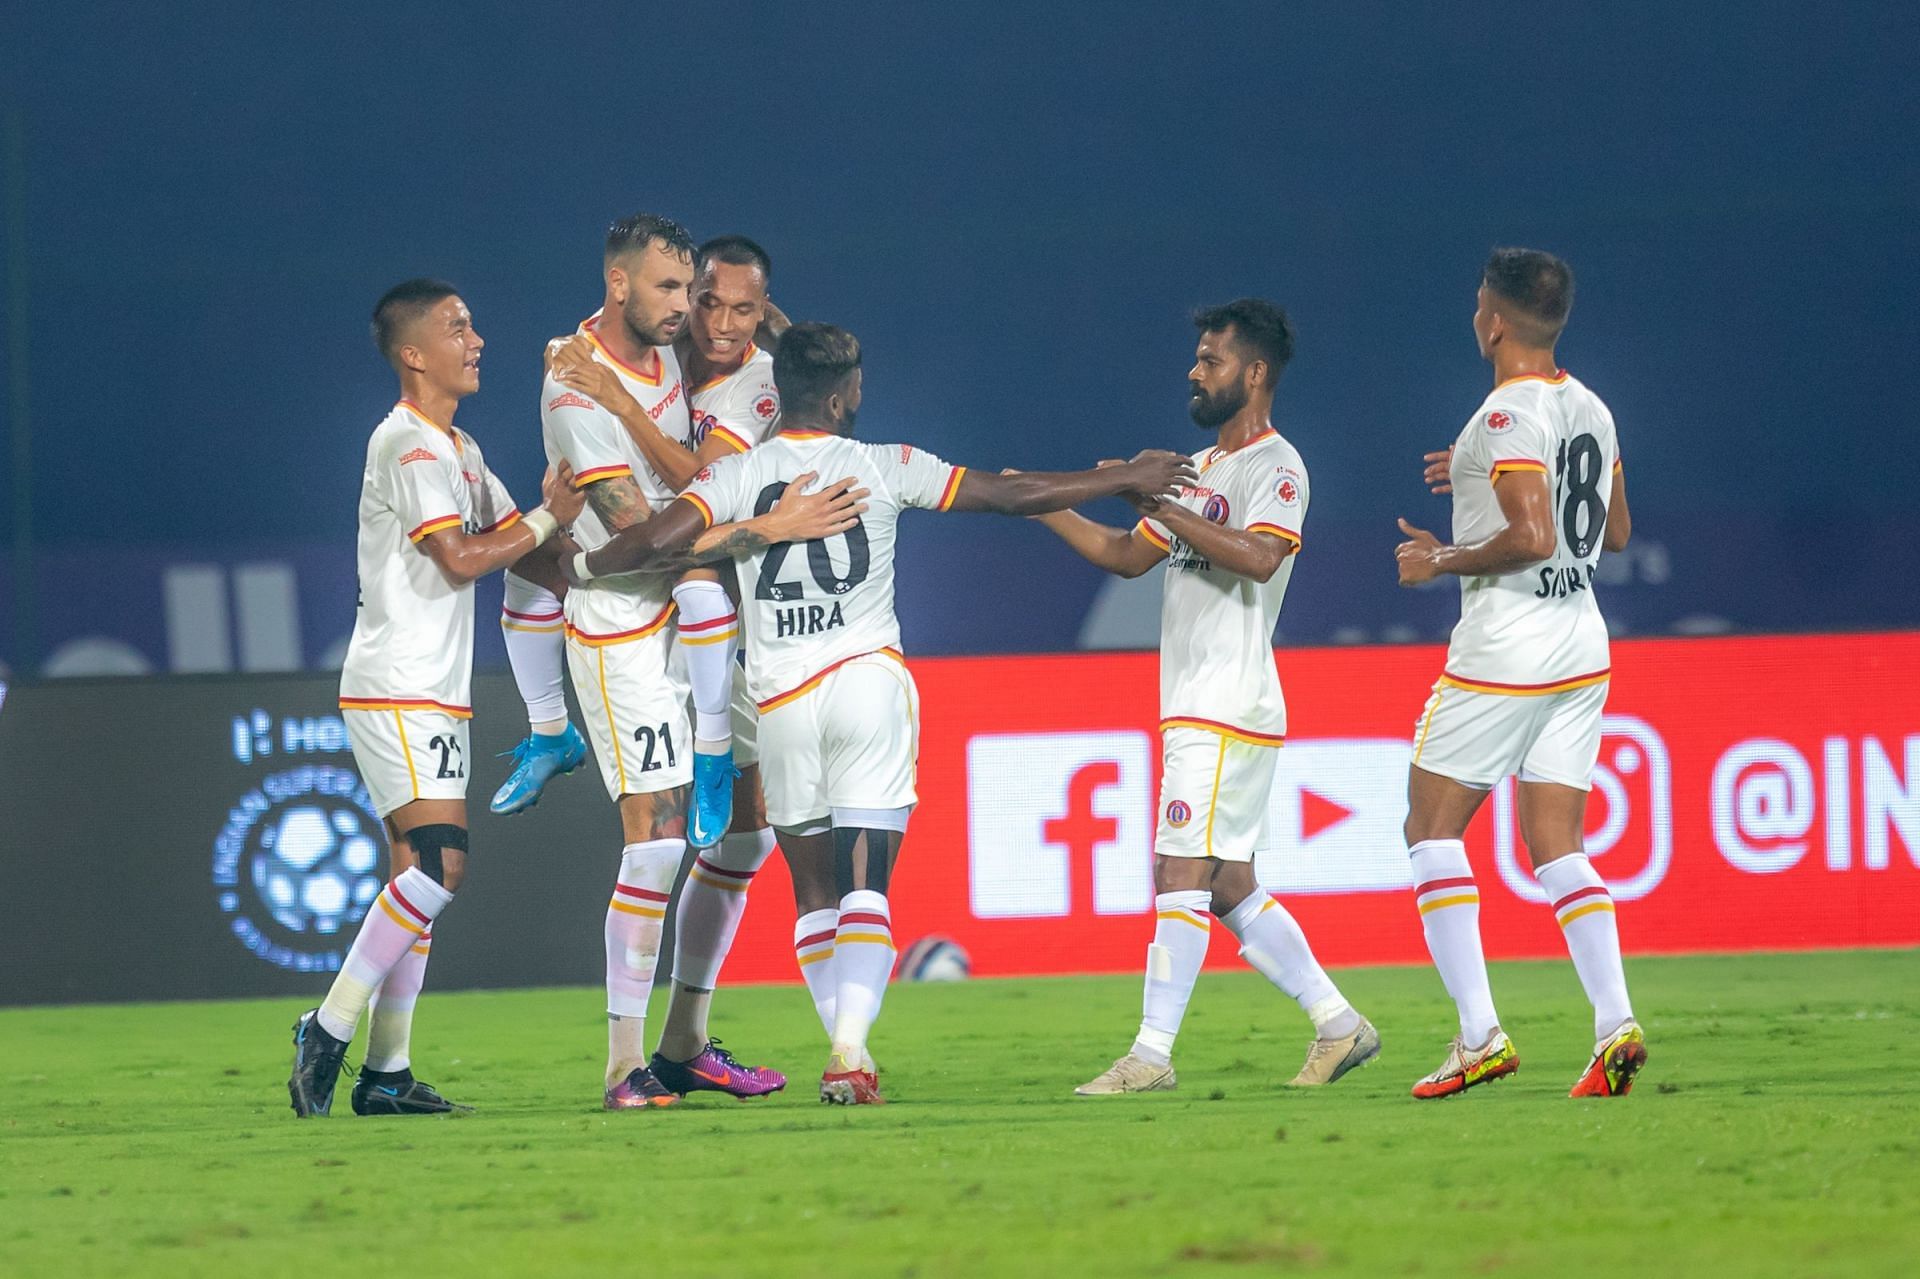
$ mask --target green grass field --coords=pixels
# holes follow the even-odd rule
[[[448,1119],[357,1119],[340,1091],[335,1119],[295,1122],[284,1091],[292,1001],[0,1010],[0,1038],[14,1072],[0,1100],[0,1274],[351,1274],[836,1275],[1539,1274],[1912,1275],[1920,1264],[1919,954],[1873,953],[1638,960],[1628,970],[1653,1056],[1631,1098],[1577,1103],[1563,1096],[1589,1051],[1589,1015],[1567,964],[1498,964],[1494,986],[1524,1064],[1517,1077],[1442,1103],[1413,1103],[1406,1087],[1438,1061],[1453,1027],[1437,978],[1427,969],[1346,970],[1341,984],[1383,1031],[1383,1060],[1328,1090],[1285,1090],[1308,1038],[1303,1017],[1254,975],[1203,976],[1177,1055],[1182,1087],[1174,1094],[1082,1101],[1069,1092],[1125,1048],[1138,1013],[1138,979],[1110,977],[895,987],[873,1043],[893,1106],[850,1111],[818,1105],[812,1086],[824,1051],[810,1005],[798,987],[724,991],[715,1029],[749,1057],[788,1068],[796,1086],[761,1104],[704,1097],[667,1112],[601,1113],[599,991],[584,989],[427,996],[414,1035],[418,1072],[480,1112]]]

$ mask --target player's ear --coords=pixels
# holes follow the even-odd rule
[[[606,268],[605,276],[609,295],[618,303],[624,304],[627,299],[629,291],[629,280],[626,272],[620,266],[610,265]]]
[[[417,372],[422,372],[426,369],[424,357],[419,348],[411,344],[403,344],[399,349],[398,353],[399,361],[404,368]]]

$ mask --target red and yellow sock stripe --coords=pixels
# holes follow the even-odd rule
[[[1577,919],[1600,912],[1615,913],[1615,907],[1608,889],[1602,885],[1593,885],[1573,892],[1553,902],[1552,906],[1559,924],[1564,929]]]
[[[828,928],[807,935],[795,940],[794,947],[797,963],[803,968],[812,964],[833,958],[836,929]]]
[[[1417,885],[1415,891],[1418,910],[1422,916],[1450,907],[1467,905],[1478,906],[1480,899],[1474,879],[1470,875],[1432,880]]]
[[[1156,913],[1156,921],[1185,923],[1200,930],[1204,933],[1210,933],[1210,914],[1181,907],[1159,909]]]
[[[691,878],[706,886],[725,892],[742,893],[746,892],[756,872],[725,869],[712,864],[703,856],[697,856],[689,873]]]
[[[739,636],[738,617],[736,612],[709,621],[690,623],[683,620],[678,627],[679,640],[683,645],[696,646],[724,643]]]
[[[851,911],[840,914],[835,938],[836,946],[853,943],[865,943],[882,945],[890,949],[894,949],[889,916],[878,912],[866,911]]]
[[[616,882],[614,894],[609,904],[611,910],[654,920],[664,920],[669,897],[666,893]]]

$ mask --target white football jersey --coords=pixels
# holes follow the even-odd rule
[[[1160,671],[1162,727],[1195,727],[1230,733],[1257,743],[1279,745],[1286,731],[1286,710],[1271,640],[1297,555],[1289,555],[1266,583],[1218,569],[1154,519],[1142,519],[1138,531],[1169,554],[1164,585]],[[1309,498],[1308,477],[1300,455],[1285,438],[1271,429],[1230,453],[1213,446],[1194,455],[1198,484],[1183,489],[1176,504],[1229,528],[1270,533],[1299,546]]]
[[[801,694],[830,669],[847,659],[882,650],[900,650],[900,629],[894,609],[894,554],[897,517],[907,508],[947,510],[966,470],[908,445],[863,443],[823,432],[780,431],[746,453],[722,458],[703,470],[681,497],[697,506],[710,525],[747,519],[771,509],[789,482],[804,471],[818,473],[818,488],[851,476],[872,493],[856,527],[823,541],[773,545],[738,561],[748,689],[763,711]]]
[[[745,363],[732,373],[708,381],[691,391],[692,443],[696,452],[710,435],[717,435],[734,449],[743,452],[762,441],[777,428],[780,409],[779,394],[773,378],[771,355],[750,343]]]
[[[473,588],[449,581],[420,543],[434,532],[456,528],[479,534],[512,526],[520,517],[504,485],[491,473],[476,442],[463,431],[435,423],[417,406],[403,399],[379,425],[369,440],[358,510],[357,563],[360,603],[341,675],[339,704],[346,709],[438,708],[462,717],[470,715],[470,683],[473,653]]]
[[[1547,562],[1516,573],[1461,578],[1462,616],[1453,632],[1443,682],[1486,692],[1534,694],[1599,682],[1607,677],[1610,663],[1607,631],[1592,588],[1619,454],[1614,422],[1602,400],[1563,370],[1556,377],[1522,376],[1497,386],[1458,436],[1451,464],[1454,543],[1476,542],[1494,534],[1506,523],[1493,489],[1501,476],[1518,471],[1544,474],[1551,485],[1556,548]]]
[[[583,488],[598,480],[631,475],[655,512],[677,494],[651,467],[617,416],[590,398],[547,375],[541,393],[543,440],[550,465],[564,459],[574,467],[576,486]],[[655,573],[597,579],[569,592],[569,628],[589,639],[609,639],[664,625],[671,611],[671,579]],[[668,439],[691,450],[691,420],[680,368],[671,345],[653,348],[647,365],[636,368],[613,356],[595,334],[602,317],[593,316],[580,329],[594,338],[595,358],[612,369]],[[594,550],[611,540],[612,534],[589,503],[570,528],[581,549]]]

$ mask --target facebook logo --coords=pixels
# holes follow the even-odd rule
[[[977,918],[1057,917],[1072,914],[1089,901],[1097,914],[1139,913],[1152,906],[1153,741],[1142,731],[974,735],[967,744],[970,908]]]

